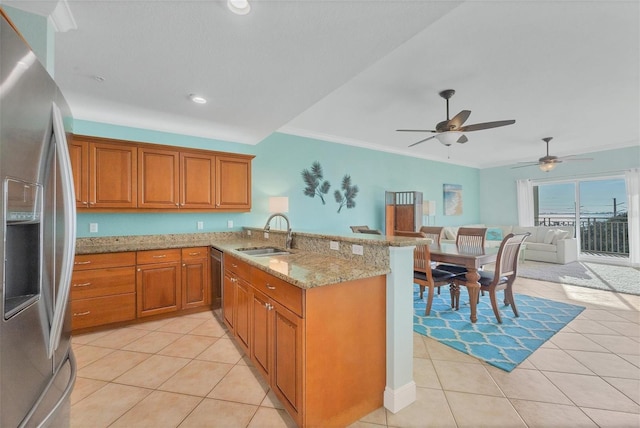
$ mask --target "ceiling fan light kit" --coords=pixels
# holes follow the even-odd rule
[[[514,124],[516,120],[507,120],[481,123],[464,126],[463,125],[472,112],[468,110],[463,110],[450,119],[449,100],[456,92],[452,89],[447,89],[440,92],[439,95],[446,100],[446,120],[438,123],[434,130],[404,129],[398,129],[399,132],[426,132],[436,134],[409,145],[411,147],[434,138],[444,145],[449,146],[455,142],[460,143],[465,143],[469,140],[463,133],[474,131],[504,126]]]

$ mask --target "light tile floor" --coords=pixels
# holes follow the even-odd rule
[[[417,401],[395,414],[381,408],[361,419],[352,427],[568,427],[640,427],[640,297],[518,278],[517,292],[585,306],[586,310],[509,374],[423,336],[414,333],[414,379],[417,385]],[[72,337],[79,368],[76,385],[72,394],[71,427],[286,427],[295,425],[251,364],[228,336],[225,328],[211,312],[196,314]],[[507,310],[504,316],[514,316]]]

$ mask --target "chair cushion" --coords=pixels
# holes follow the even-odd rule
[[[481,286],[489,286],[494,278],[494,272],[478,271],[480,275],[479,282]],[[453,279],[462,282],[466,282],[466,278],[464,274],[459,274]],[[504,283],[509,279],[506,277],[501,277],[499,283]]]
[[[432,277],[435,282],[447,281],[449,279],[454,278],[455,274],[437,269],[432,269]],[[426,281],[426,273],[419,271],[414,271],[414,278],[419,280]]]
[[[446,281],[454,277],[455,275],[456,274],[450,272],[438,269],[432,269],[432,276],[434,281],[437,282]]]
[[[463,266],[455,265],[441,264],[437,266],[437,269],[457,274],[465,273],[468,270]]]

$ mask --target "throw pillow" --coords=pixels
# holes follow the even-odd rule
[[[543,243],[546,244],[552,244],[552,242],[556,234],[556,230],[554,229],[549,229],[546,233],[544,237]]]
[[[458,228],[456,227],[445,227],[444,230],[445,238],[449,240],[455,240],[456,238]]]
[[[558,229],[557,229],[551,242],[551,244],[556,245],[557,245],[557,241],[560,240],[564,239],[568,236],[569,232]]]
[[[503,239],[503,232],[501,228],[488,228],[486,234],[486,240],[495,241],[502,241]]]

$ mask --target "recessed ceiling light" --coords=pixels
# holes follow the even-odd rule
[[[249,13],[251,9],[251,7],[248,0],[227,0],[227,7],[234,13],[238,15],[245,15]]]
[[[195,94],[190,94],[189,97],[194,103],[200,104],[204,104],[208,101],[203,97]]]

